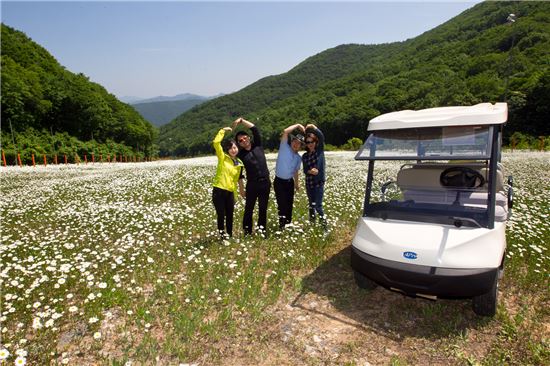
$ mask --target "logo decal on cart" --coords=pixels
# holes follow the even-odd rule
[[[412,260],[417,259],[417,253],[408,251],[407,252],[403,252],[403,256],[407,259],[411,259]]]

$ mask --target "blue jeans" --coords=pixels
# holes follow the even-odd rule
[[[309,216],[311,221],[315,221],[316,212],[318,214],[322,223],[324,223],[324,214],[322,204],[323,204],[324,186],[319,186],[321,187],[316,187],[312,188],[306,187],[306,191],[308,199],[309,205]]]

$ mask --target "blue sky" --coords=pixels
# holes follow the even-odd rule
[[[129,96],[150,97],[161,95],[169,96],[187,92],[202,95],[234,92],[266,76],[284,73],[309,57],[340,44],[376,44],[399,41],[414,37],[443,23],[480,1],[400,2],[266,2],[201,2],[131,2],[127,1],[93,2],[53,2],[1,1],[1,17],[3,23],[23,32],[46,49],[68,70],[85,75],[119,97]]]

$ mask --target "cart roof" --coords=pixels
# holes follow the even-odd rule
[[[392,129],[434,127],[501,124],[507,121],[507,103],[481,103],[473,106],[462,106],[444,107],[425,109],[416,111],[408,110],[393,112],[381,115],[371,120],[368,127],[368,131]]]

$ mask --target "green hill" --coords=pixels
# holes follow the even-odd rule
[[[341,145],[352,137],[365,138],[368,121],[379,114],[401,109],[416,109],[450,105],[468,105],[484,102],[508,101],[510,112],[509,123],[505,130],[508,136],[515,131],[535,136],[549,135],[550,63],[550,2],[485,2],[475,6],[436,28],[408,41],[377,45],[342,45],[310,57],[285,74],[263,78],[238,92],[207,102],[185,113],[160,129],[159,144],[162,155],[191,155],[211,152],[210,142],[216,130],[242,115],[259,125],[269,148],[278,146],[278,136],[283,127],[291,123],[315,121],[325,132],[328,144]],[[510,12],[516,14],[518,20],[513,24],[506,23]]]
[[[188,110],[195,106],[204,102],[208,99],[198,97],[190,99],[173,101],[164,101],[139,103],[131,104],[131,106],[135,109],[148,121],[158,127],[164,125]]]
[[[91,82],[85,75],[71,73],[58,63],[52,55],[21,32],[1,24],[1,119],[2,147],[11,163],[16,150],[27,162],[31,154],[66,154],[72,157],[76,154],[119,154],[149,156],[155,152],[156,129],[139,115],[131,106],[121,102],[113,95],[108,93],[101,85]]]

